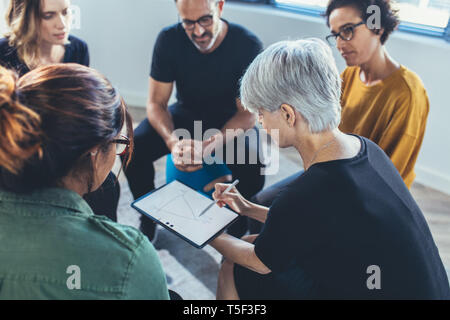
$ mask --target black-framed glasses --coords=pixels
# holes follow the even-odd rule
[[[116,155],[123,156],[129,152],[129,148],[131,144],[130,139],[126,136],[121,134],[121,139],[116,139],[111,142],[116,144]]]
[[[182,24],[185,29],[190,31],[194,29],[196,24],[198,23],[200,26],[204,27],[208,27],[212,25],[214,20],[214,16],[212,15],[205,15],[194,21],[195,20],[184,19],[182,20]]]
[[[361,22],[357,24],[348,24],[344,26],[341,28],[339,33],[334,33],[334,32],[326,37],[327,42],[332,46],[336,46],[337,42],[337,37],[339,37],[343,40],[345,41],[349,41],[353,38],[355,30],[358,27],[366,23],[362,21],[363,22]]]

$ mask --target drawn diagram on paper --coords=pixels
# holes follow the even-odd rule
[[[207,206],[213,201],[176,180],[142,199],[135,202],[134,206],[152,218],[158,221],[165,226],[193,242],[199,246],[209,240],[237,218],[237,214],[226,208],[222,208],[214,206],[208,210],[205,214],[200,217],[200,215]]]
[[[180,183],[176,182],[158,191],[157,197],[150,197],[142,205],[146,207],[149,212],[158,213],[158,216],[165,216],[163,217],[172,216],[178,218],[178,219],[191,220],[207,223],[211,222],[211,218],[206,214],[199,218],[200,213],[211,203],[211,200],[205,197]]]

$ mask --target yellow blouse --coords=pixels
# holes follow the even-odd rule
[[[348,67],[342,74],[343,81],[342,106],[342,121],[340,127],[341,131],[366,137],[379,145],[391,159],[401,175],[406,185],[410,188],[415,178],[414,168],[424,136],[429,109],[429,102],[427,94],[422,82],[417,75],[402,65],[398,70],[382,81],[372,86],[367,86],[360,80],[360,67]]]

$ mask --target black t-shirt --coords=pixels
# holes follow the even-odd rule
[[[150,75],[154,79],[161,82],[176,82],[178,107],[187,112],[194,118],[216,126],[221,126],[236,113],[236,100],[239,96],[239,81],[252,61],[262,51],[262,44],[256,36],[241,26],[223,20],[228,24],[228,32],[220,46],[209,54],[203,54],[197,49],[188,37],[181,24],[177,24],[163,29],[158,36],[154,49]]]
[[[423,215],[393,164],[381,149],[370,140],[360,137],[362,150],[355,158],[317,163],[297,179],[274,201],[263,229],[255,244],[255,251],[260,260],[272,270],[272,276],[279,281],[284,297],[295,298],[305,298],[305,284],[309,284],[307,298],[318,299],[449,299],[450,295],[448,279],[436,246]],[[367,268],[371,266],[379,267],[380,290],[369,290],[367,283],[374,284],[374,271]]]
[[[21,76],[29,72],[30,70],[26,64],[22,61],[20,59],[17,53],[17,48],[9,46],[8,39],[4,38],[0,40],[0,64],[4,67],[14,70]],[[65,63],[77,63],[82,65],[89,66],[90,61],[89,58],[89,53],[87,44],[82,40],[74,36],[70,35],[69,38],[70,43],[65,46],[66,49],[63,61]]]

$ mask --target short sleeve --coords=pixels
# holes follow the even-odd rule
[[[125,299],[136,300],[169,300],[169,295],[166,281],[166,277],[159,259],[159,257],[155,249],[148,239],[142,236],[142,240],[138,248],[136,249],[135,254],[130,264],[127,282]]]
[[[174,37],[173,30],[167,29],[161,31],[156,41],[154,48],[152,59],[150,75],[153,79],[157,81],[169,83],[175,81],[175,62],[173,58],[173,54],[175,49],[176,40]]]

